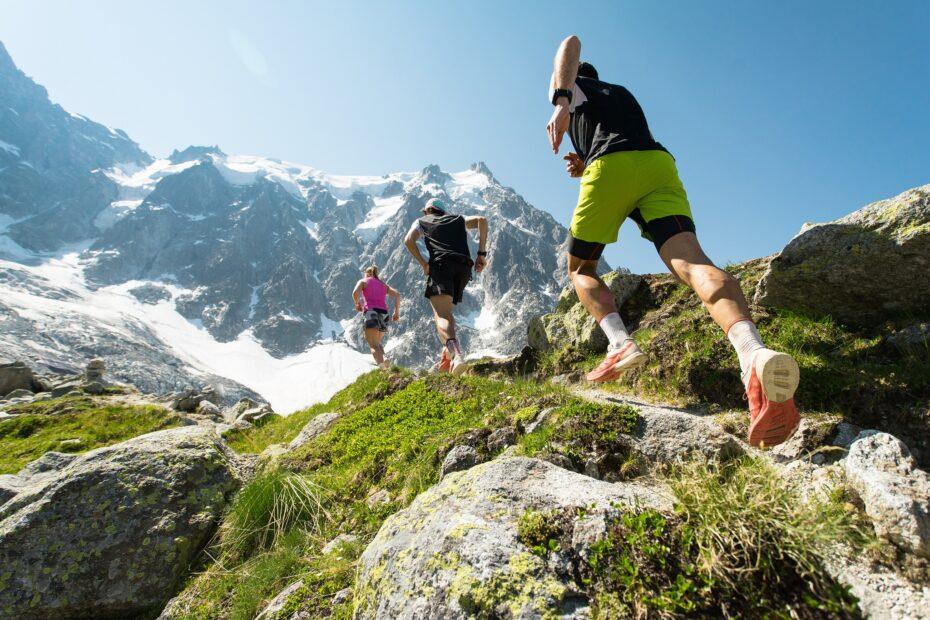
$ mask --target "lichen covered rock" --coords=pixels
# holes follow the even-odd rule
[[[594,353],[606,350],[608,342],[606,336],[580,302],[572,287],[567,287],[560,296],[555,312],[534,318],[528,326],[528,345],[539,351],[547,351],[567,347],[589,353]],[[618,307],[622,306],[632,295],[643,281],[641,276],[618,270],[603,276],[604,280],[614,297]]]
[[[359,619],[432,618],[454,619],[480,617],[538,618],[549,617],[586,618],[588,602],[567,562],[547,562],[519,541],[518,520],[529,510],[545,512],[572,508],[605,509],[611,504],[669,509],[669,501],[658,492],[635,484],[611,484],[585,477],[536,459],[522,458],[501,458],[446,477],[443,481],[420,495],[409,507],[388,518],[361,558],[356,593],[356,614]]]
[[[872,521],[877,534],[911,553],[930,558],[930,474],[917,468],[916,462],[905,445],[892,435],[875,431],[863,431],[851,446],[845,462],[845,472],[851,486],[862,498],[866,513]]]
[[[866,326],[895,317],[926,318],[930,309],[930,280],[926,277],[930,262],[930,184],[907,191],[895,197],[871,204],[835,221],[807,226],[772,260],[756,291],[755,301],[763,305],[831,315],[850,325]]]
[[[184,427],[151,433],[117,444],[20,471],[20,491],[0,508],[0,616],[13,618],[136,617],[157,610],[170,596],[196,554],[212,534],[228,499],[238,484],[233,456],[210,428]]]

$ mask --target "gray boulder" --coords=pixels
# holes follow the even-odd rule
[[[516,443],[516,433],[513,428],[508,427],[504,427],[491,432],[487,439],[487,449],[492,452],[505,448]]]
[[[6,395],[5,398],[7,400],[27,398],[30,399],[34,396],[33,392],[27,389],[21,389],[23,388],[14,390]]]
[[[657,492],[632,483],[611,484],[576,474],[536,459],[501,458],[446,477],[443,481],[418,496],[409,507],[389,517],[361,556],[356,591],[356,615],[357,619],[438,618],[449,620],[479,617],[534,618],[589,618],[587,602],[568,562],[556,557],[549,561],[535,555],[518,540],[518,521],[528,510],[547,511],[585,507],[589,515],[612,505],[670,510],[670,501]],[[580,543],[591,539],[579,532]]]
[[[323,546],[321,552],[325,555],[332,553],[337,550],[341,546],[347,544],[351,544],[359,540],[357,535],[344,533],[340,534]]]
[[[568,346],[574,349],[587,352],[598,352],[606,350],[608,343],[606,336],[580,302],[572,287],[568,287],[560,295],[555,312],[531,319],[528,327],[527,340],[529,345],[538,351],[546,351]],[[602,276],[614,297],[618,307],[622,306],[633,294],[642,282],[642,276],[631,274],[624,270],[617,270]]]
[[[440,479],[453,472],[464,470],[474,466],[478,461],[478,455],[476,451],[473,447],[466,445],[459,445],[452,448],[445,457],[441,466]]]
[[[255,620],[273,620],[282,611],[287,603],[289,597],[303,586],[303,580],[298,580],[285,588],[274,597],[256,617]]]
[[[70,380],[72,381],[67,381],[54,386],[50,392],[50,395],[54,398],[56,398],[67,395],[74,391],[78,390],[82,387],[82,383],[77,380]]]
[[[207,417],[214,421],[221,422],[224,420],[223,413],[217,405],[208,400],[203,400],[197,405],[196,413]]]
[[[807,226],[772,260],[756,291],[755,302],[770,307],[780,307],[831,315],[848,324],[866,326],[895,317],[926,318],[930,312],[930,280],[927,275],[930,264],[930,184],[904,192],[890,199],[876,202],[835,221]]]
[[[305,425],[300,432],[288,445],[288,450],[294,450],[304,445],[318,436],[327,430],[339,416],[337,413],[329,412],[325,412],[316,416]]]
[[[891,434],[874,431],[863,431],[851,446],[844,465],[847,478],[851,486],[860,495],[877,534],[911,553],[930,558],[930,474],[917,468],[916,462],[905,445]]]
[[[77,456],[42,457],[45,462],[19,472],[23,488],[0,508],[0,605],[4,616],[26,619],[138,617],[159,610],[177,586],[200,548],[208,541],[238,481],[234,456],[211,430],[198,427],[184,427],[152,433]]]
[[[18,361],[12,361],[0,358],[0,398],[18,389],[33,390],[35,379],[32,370],[24,362]]]
[[[633,434],[635,452],[653,464],[669,464],[697,456],[704,459],[724,460],[738,456],[744,453],[743,445],[733,436],[725,432],[713,423],[693,414],[657,407],[639,406],[640,421]]]
[[[85,381],[89,383],[96,382],[102,382],[106,367],[105,360],[97,358],[91,360],[87,365],[85,370],[84,377]]]

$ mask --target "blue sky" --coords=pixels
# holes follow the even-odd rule
[[[656,137],[675,155],[696,216],[699,236],[711,256],[721,264],[778,251],[805,221],[824,221],[930,180],[930,3],[917,1],[871,2],[596,2],[581,3],[457,2],[92,2],[3,0],[0,37],[17,63],[67,109],[123,129],[155,156],[192,144],[219,144],[226,152],[256,154],[306,163],[334,173],[376,174],[420,168],[431,162],[453,171],[484,159],[499,179],[567,225],[577,194],[577,182],[564,174],[561,160],[548,151],[544,127],[550,112],[545,96],[553,52],[562,37],[573,32],[582,38],[583,56],[597,66],[603,79],[624,84],[640,99]],[[662,269],[652,247],[628,224],[606,255],[611,263],[644,272]]]

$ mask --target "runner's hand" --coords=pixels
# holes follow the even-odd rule
[[[429,262],[425,262],[421,264],[421,265],[424,275],[427,276],[429,275]]]
[[[356,302],[355,307],[358,312],[362,312],[362,307],[360,303]]]
[[[563,138],[564,134],[568,129],[570,119],[569,108],[568,104],[560,104],[555,106],[553,113],[547,126],[547,130],[551,147],[552,147],[553,153],[557,154]]]
[[[566,169],[569,175],[574,178],[581,177],[584,171],[585,167],[584,163],[580,156],[573,152],[571,152],[562,158],[566,161]]]
[[[393,312],[392,321],[394,321],[395,322],[399,320],[400,316],[399,311],[395,310],[394,314]]]
[[[481,273],[486,266],[487,262],[486,257],[482,256],[477,256],[475,263],[475,269],[477,273]]]

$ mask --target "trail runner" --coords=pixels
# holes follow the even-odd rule
[[[569,176],[581,179],[579,200],[572,217],[568,250],[568,274],[584,307],[596,319],[610,342],[604,361],[586,376],[590,382],[612,381],[648,359],[631,338],[619,314],[613,296],[595,270],[605,246],[616,241],[621,224],[627,218],[634,219],[644,237],[653,243],[665,264],[680,281],[693,289],[736,350],[750,410],[749,443],[770,446],[782,443],[795,433],[800,420],[793,398],[801,374],[792,356],[765,348],[736,278],[715,266],[699,245],[690,205],[672,156],[652,135],[640,104],[625,87],[600,80],[596,69],[588,62],[580,62],[581,44],[577,36],[568,37],[558,46],[548,95],[554,109],[546,130],[553,153],[558,154],[565,132],[576,149],[563,157]]]

